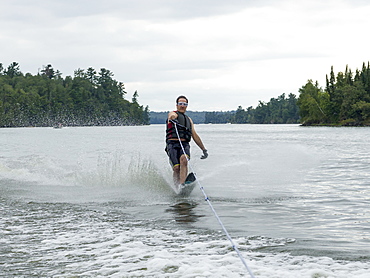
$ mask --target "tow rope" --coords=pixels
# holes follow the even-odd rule
[[[251,276],[251,278],[255,278],[251,270],[248,266],[240,251],[239,250],[228,232],[214,208],[211,202],[204,189],[204,188],[199,181],[192,166],[190,162],[190,160],[186,154],[179,135],[178,128],[177,130],[177,125],[182,126],[178,123],[176,121],[170,120],[174,125],[177,136],[183,153],[185,156],[188,162],[189,167],[193,173],[196,178],[196,181],[205,198],[205,199],[210,207],[215,216],[222,228],[226,236],[230,242],[232,246],[232,247],[235,251]]]

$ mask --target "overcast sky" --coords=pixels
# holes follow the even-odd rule
[[[182,93],[189,98],[189,110],[195,111],[234,110],[240,105],[244,108],[257,106],[259,100],[267,102],[283,93],[295,93],[298,97],[298,90],[309,79],[317,80],[321,86],[325,88],[325,76],[333,65],[335,72],[344,71],[347,64],[354,71],[370,60],[368,33],[370,25],[370,2],[365,0],[304,0],[146,0],[59,0],[14,0],[0,2],[0,61],[5,67],[14,61],[20,64],[22,72],[36,74],[43,65],[50,64],[64,76],[73,76],[74,70],[92,67],[96,69],[105,68],[112,71],[116,80],[123,82],[128,93],[126,99],[131,99],[135,89],[139,94],[139,103],[149,107],[151,111],[167,111],[175,108],[175,98]]]

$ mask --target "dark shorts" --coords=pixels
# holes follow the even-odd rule
[[[180,158],[183,153],[184,155],[184,153],[179,141],[175,140],[169,140],[167,141],[166,150],[167,154],[169,157],[170,162],[172,166],[173,167],[174,167],[180,164]],[[185,142],[181,141],[181,143],[188,158],[189,160],[190,158],[190,146],[189,142]]]

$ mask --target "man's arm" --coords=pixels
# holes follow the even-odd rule
[[[200,137],[195,130],[194,125],[192,120],[190,119],[191,120],[192,130],[192,137],[194,141],[199,147],[202,151],[206,150],[204,145]]]
[[[203,156],[202,154],[201,159],[206,159],[208,156],[208,152],[203,143],[200,137],[196,132],[194,126],[194,125],[191,119],[190,119],[192,127],[192,137],[194,141],[199,147],[203,152]]]

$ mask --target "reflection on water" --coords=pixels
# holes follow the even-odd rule
[[[176,222],[187,223],[192,223],[196,222],[199,218],[205,216],[203,215],[196,215],[194,211],[193,210],[198,204],[194,202],[189,203],[187,202],[182,202],[174,205],[172,205],[165,211],[171,213],[174,215]]]

